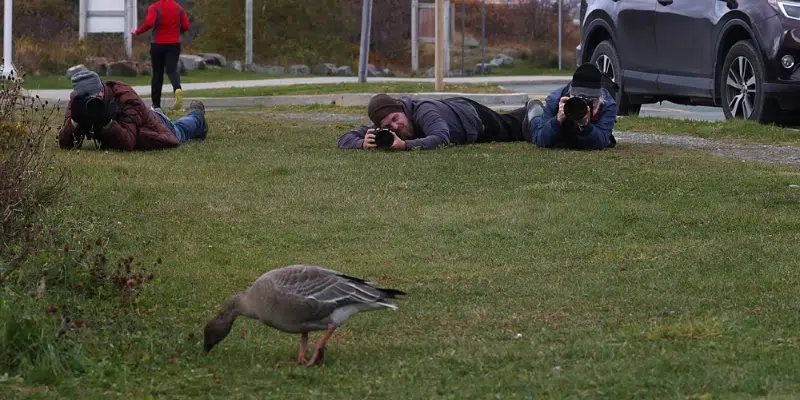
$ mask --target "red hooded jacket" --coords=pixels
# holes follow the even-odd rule
[[[160,0],[149,6],[147,15],[143,24],[134,31],[134,35],[139,35],[153,28],[153,33],[151,42],[161,44],[172,44],[181,42],[181,34],[189,30],[190,25],[187,13],[183,7],[174,0]]]

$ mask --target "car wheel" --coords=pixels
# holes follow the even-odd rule
[[[631,104],[622,84],[622,71],[618,55],[615,48],[610,41],[606,40],[598,44],[593,53],[590,62],[594,64],[613,81],[620,86],[615,99],[618,109],[617,115],[638,115],[641,108],[641,104]]]
[[[722,106],[726,119],[736,119],[753,120],[765,123],[773,122],[773,111],[767,104],[762,85],[765,79],[763,60],[752,42],[748,40],[736,42],[729,50],[724,61],[720,75],[720,82]]]

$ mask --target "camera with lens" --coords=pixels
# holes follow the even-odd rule
[[[573,96],[568,99],[564,105],[564,113],[567,120],[576,123],[584,119],[588,111],[592,109],[593,105],[592,99],[578,96]]]
[[[95,141],[96,146],[98,139],[96,135],[102,131],[102,122],[97,120],[99,116],[103,120],[109,111],[107,102],[96,96],[78,96],[73,99],[71,106],[71,118],[78,123],[76,138],[76,145],[80,146],[85,138]]]
[[[375,138],[375,142],[377,147],[383,149],[390,149],[394,141],[394,136],[391,130],[384,128],[379,128],[374,131]]]

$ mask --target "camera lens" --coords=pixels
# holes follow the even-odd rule
[[[375,140],[377,148],[386,149],[390,149],[394,141],[394,138],[390,130],[386,129],[379,129],[375,131]]]
[[[588,109],[588,101],[582,98],[578,97],[570,97],[566,102],[564,106],[564,112],[567,120],[575,122],[582,120],[586,116]]]

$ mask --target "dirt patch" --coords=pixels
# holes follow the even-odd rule
[[[634,132],[614,132],[614,136],[621,142],[626,142],[647,144],[652,143],[711,150],[711,154],[735,158],[744,161],[752,161],[770,164],[785,164],[800,165],[800,147],[763,144],[749,144],[731,143],[690,136],[659,134],[653,134]]]

